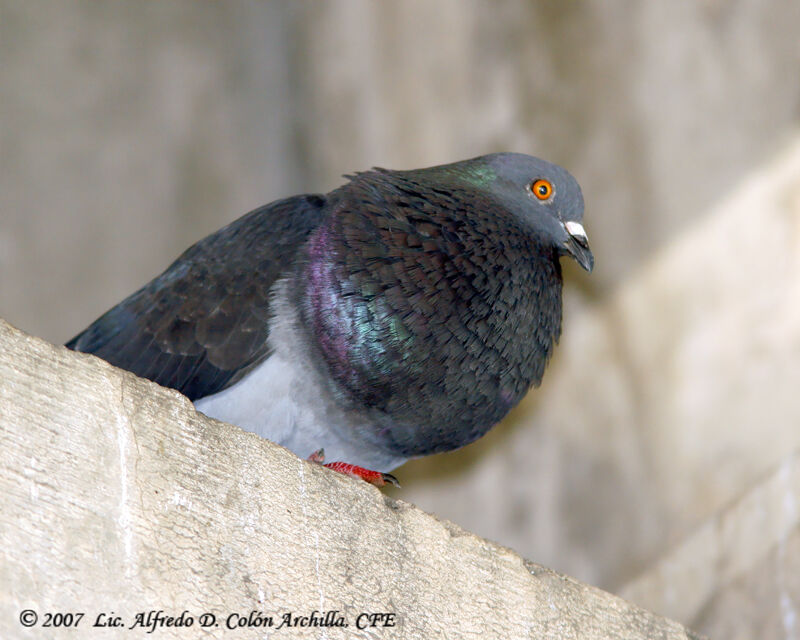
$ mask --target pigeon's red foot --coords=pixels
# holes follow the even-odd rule
[[[312,453],[308,458],[309,461],[321,464],[325,467],[346,475],[359,478],[375,486],[380,487],[390,483],[397,487],[401,487],[398,481],[393,475],[368,469],[355,465],[343,462],[333,462],[325,464],[324,449],[320,449]]]

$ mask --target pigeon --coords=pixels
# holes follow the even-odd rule
[[[584,205],[579,184],[565,169],[538,158],[518,153],[499,153],[417,170],[374,169],[345,176],[347,182],[329,193],[294,196],[262,206],[194,244],[157,277],[110,310],[65,345],[72,350],[93,354],[116,366],[185,394],[200,412],[255,433],[313,461],[335,460],[326,466],[377,484],[397,481],[388,473],[408,459],[460,448],[481,437],[539,383],[561,330],[561,256],[571,256],[589,273],[595,263],[582,222]]]

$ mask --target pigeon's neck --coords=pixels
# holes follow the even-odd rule
[[[557,254],[517,226],[513,218],[493,209],[490,201],[472,197],[469,207],[459,196],[458,189],[429,189],[424,185],[404,181],[381,183],[379,174],[359,185],[357,179],[333,198],[329,218],[312,234],[297,282],[301,312],[312,345],[326,369],[353,403],[419,428],[432,421],[459,421],[476,439],[518,402],[532,384],[538,384],[561,325],[561,277]],[[435,450],[453,448],[444,435],[430,439]],[[423,453],[404,449],[401,441],[396,447],[408,456]],[[445,354],[433,362],[429,353]]]

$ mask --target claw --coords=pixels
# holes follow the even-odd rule
[[[379,486],[383,486],[388,483],[392,484],[395,488],[402,488],[398,480],[394,475],[387,473],[382,473],[383,484]]]

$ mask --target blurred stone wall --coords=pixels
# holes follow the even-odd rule
[[[343,173],[376,165],[407,169],[499,150],[532,152],[568,166],[584,186],[587,224],[598,266],[589,278],[567,266],[569,301],[565,341],[575,318],[610,299],[662,245],[666,245],[782,146],[800,121],[800,4],[789,0],[674,2],[550,2],[437,0],[382,3],[367,0],[258,2],[165,1],[161,2],[0,0],[0,315],[23,329],[60,343],[161,270],[190,243],[259,204],[294,192],[331,189]],[[641,498],[661,495],[635,485],[659,450],[638,452],[637,432],[614,442],[630,449],[631,456],[593,455],[605,442],[579,442],[582,455],[566,455],[575,443],[553,431],[536,441],[544,449],[506,459],[505,465],[563,461],[572,468],[549,483],[545,474],[511,492],[498,466],[478,478],[494,509],[456,507],[458,523],[475,530],[491,518],[491,536],[531,557],[603,586],[615,585],[670,539],[661,528],[666,513],[674,513],[676,489],[666,503],[642,506]],[[646,368],[594,400],[604,407],[583,407],[572,434],[607,433],[598,415],[636,414],[649,401]],[[398,473],[467,486],[488,446],[503,449],[491,442]],[[565,478],[576,497],[604,476],[615,478],[589,500],[562,501]],[[581,402],[580,387],[604,378],[601,372],[558,381]],[[650,318],[667,334],[682,331],[673,313]],[[624,349],[629,337],[611,316],[607,326],[617,348]],[[700,344],[680,364],[689,371],[703,358]],[[549,406],[545,387],[525,407]],[[564,536],[563,525],[543,518],[567,518],[574,535]],[[624,460],[633,461],[634,469],[605,468]],[[673,287],[667,273],[657,286]],[[658,422],[641,429],[670,428]],[[632,535],[630,545],[613,542]],[[558,399],[547,410],[558,413]]]
[[[762,478],[750,489],[706,522],[645,572],[619,591],[624,598],[664,615],[674,616],[711,638],[731,640],[785,640],[797,638],[800,607],[800,471],[800,458],[797,450],[792,450],[771,473]]]
[[[158,273],[189,244],[263,202],[305,187],[294,137],[290,30],[285,5],[273,3],[70,1],[0,1],[0,316],[57,343],[67,340],[92,318]]]

